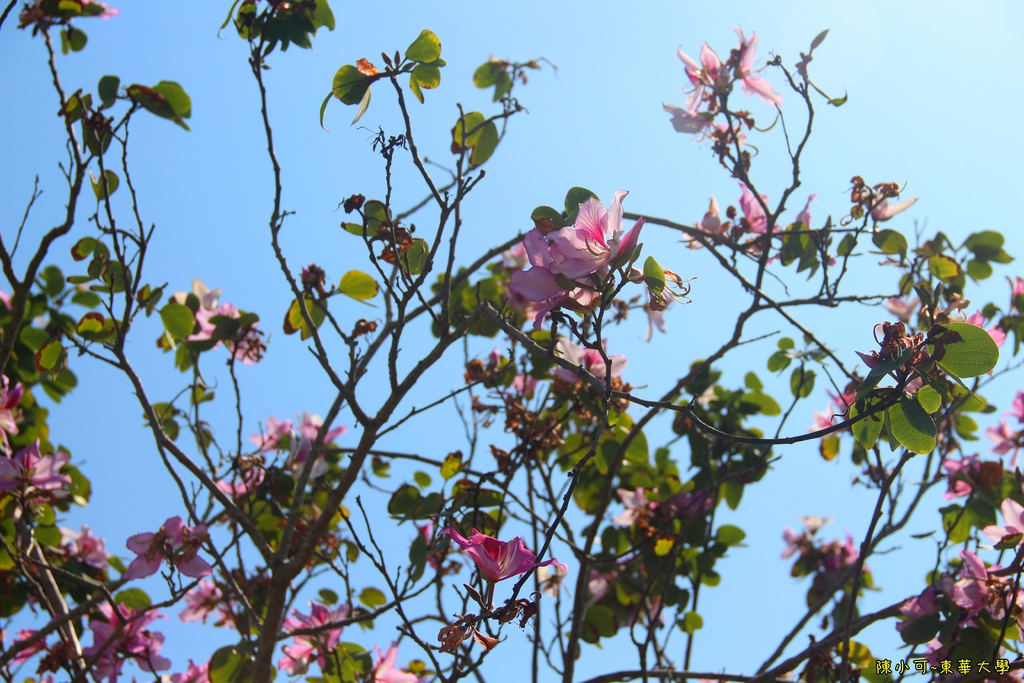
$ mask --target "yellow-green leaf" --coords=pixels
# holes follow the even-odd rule
[[[372,277],[365,273],[357,270],[353,270],[348,272],[342,277],[338,288],[339,292],[359,301],[365,301],[371,299],[376,296],[379,290],[378,285]]]

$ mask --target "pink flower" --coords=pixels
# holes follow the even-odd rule
[[[254,322],[239,331],[238,338],[224,342],[232,353],[234,359],[247,365],[251,365],[262,359],[266,346],[262,340],[261,333],[257,328],[259,322]],[[212,339],[217,326],[211,319],[215,317],[240,318],[242,315],[238,308],[232,304],[226,303],[213,310],[202,308],[195,313],[195,318],[201,330],[189,336],[187,341],[202,341]],[[219,339],[212,348],[217,348],[222,343]]]
[[[508,250],[502,252],[501,256],[504,263],[509,269],[524,269],[529,262],[527,253],[524,245],[520,243]]]
[[[749,188],[745,183],[740,182],[742,193],[739,201],[740,207],[743,212],[749,226],[749,230],[754,233],[762,234],[766,232],[767,228],[767,218],[763,208]],[[768,198],[766,195],[762,194],[761,197],[767,204]]]
[[[812,414],[812,426],[807,430],[810,432],[819,431],[831,427],[837,410],[831,401],[827,405],[825,411],[814,411]]]
[[[1013,468],[1016,464],[1017,452],[1021,446],[1020,441],[1021,433],[1011,429],[1005,420],[1000,420],[998,427],[991,426],[986,429],[985,433],[994,444],[994,447],[990,450],[999,455],[1004,455],[1012,450],[1014,454],[1010,464]]]
[[[549,268],[552,272],[572,279],[591,276],[606,266],[616,267],[622,264],[635,248],[644,222],[643,218],[639,219],[628,232],[623,232],[622,221],[623,214],[622,203],[628,191],[617,191],[610,207],[606,210],[602,203],[593,197],[580,205],[575,224],[551,233],[551,256],[553,263]]]
[[[0,440],[3,444],[5,451],[10,452],[10,444],[7,435],[20,433],[16,423],[20,418],[20,414],[15,411],[24,393],[24,386],[19,382],[13,389],[9,389],[9,378],[4,374],[0,386]]]
[[[597,379],[605,379],[607,372],[607,366],[600,352],[595,349],[583,349],[565,338],[560,338],[556,344],[556,349],[560,356],[575,366],[580,366]],[[613,378],[619,376],[627,363],[626,357],[620,353],[607,356],[611,362],[611,374]],[[575,373],[560,366],[556,366],[552,371],[552,375],[568,382],[578,383],[583,380]],[[606,344],[607,339],[602,343]]]
[[[806,204],[802,211],[798,213],[794,221],[800,223],[810,229],[812,218],[810,210],[811,203],[817,199],[817,194],[810,194]]]
[[[996,543],[1002,545],[1006,543],[1011,543],[1016,546],[1024,542],[1024,506],[1010,498],[1005,498],[1000,506],[1000,510],[1006,524],[1005,526],[990,525],[985,527],[982,532]]]
[[[55,498],[64,498],[67,494],[66,488],[72,481],[70,476],[60,474],[61,468],[69,462],[69,456],[62,452],[52,455],[44,456],[40,455],[38,440],[31,445],[20,450],[12,457],[0,456],[0,491],[23,488],[28,492],[43,492]]]
[[[222,293],[220,288],[211,290],[198,278],[193,280],[192,287],[192,292],[198,300],[201,309],[210,310],[217,310],[219,298]],[[185,306],[188,297],[188,293],[179,291],[174,294],[172,298],[176,302]]]
[[[981,471],[981,465],[977,455],[966,455],[959,461],[947,459],[942,462],[942,466],[947,472],[947,491],[945,495],[946,500],[951,500],[955,498],[969,495],[973,489],[972,482]]]
[[[94,618],[88,623],[93,635],[93,645],[82,650],[86,657],[97,657],[92,673],[96,681],[106,677],[111,683],[116,680],[125,661],[131,659],[143,670],[151,672],[169,669],[171,662],[158,654],[165,638],[162,633],[149,631],[146,626],[162,616],[154,611],[133,610],[117,603],[116,610],[108,603],[103,603],[97,608],[104,620]]]
[[[1012,582],[1008,579],[988,572],[984,564],[974,552],[965,549],[959,553],[964,563],[960,573],[961,578],[954,584],[952,591],[952,600],[967,612],[967,618],[971,618],[983,611],[987,612],[992,618],[999,620],[1005,616],[1007,604],[1012,603],[1010,611],[1016,615],[1020,614],[1024,591],[1017,590],[1015,596],[1011,596]],[[997,564],[990,568],[996,570],[1000,568]]]
[[[712,233],[721,233],[723,224],[721,220],[719,206],[715,197],[711,196],[709,202],[709,208],[700,223],[697,227],[705,232]]]
[[[888,199],[884,199],[871,210],[871,215],[874,220],[879,222],[883,222],[904,211],[914,204],[919,198],[914,198],[892,205],[889,204]]]
[[[75,7],[73,3],[67,3],[68,7],[56,4],[58,14],[50,15],[47,10],[43,8],[43,0],[34,0],[34,4],[23,9],[19,16],[19,28],[23,29],[30,25],[42,22],[52,23],[53,22],[76,17],[89,17],[96,16],[105,20],[119,15],[119,10],[108,6],[96,0],[80,0],[81,8]]]
[[[526,374],[517,374],[513,379],[511,385],[512,389],[526,397],[531,396],[534,392],[538,383],[538,379]]]
[[[174,674],[170,677],[171,683],[209,683],[209,662],[197,667],[190,658],[188,668],[185,673]]]
[[[1005,413],[1007,415],[1011,415],[1016,416],[1019,422],[1024,422],[1024,391],[1018,390],[1016,395],[1012,403],[1012,410]]]
[[[265,471],[263,467],[253,464],[253,465],[241,470],[241,480],[239,481],[234,478],[230,480],[226,479],[221,479],[216,482],[217,488],[232,498],[240,498],[245,496],[256,489],[265,480]]]
[[[649,508],[650,504],[645,495],[643,488],[638,488],[634,491],[629,491],[625,489],[617,489],[616,492],[625,507],[624,511],[612,519],[612,523],[621,526],[632,526],[640,516],[642,511],[646,511]]]
[[[376,660],[373,673],[373,683],[416,683],[419,679],[415,674],[394,668],[397,660],[397,643],[393,642],[387,651],[383,655],[378,647],[373,648],[376,653]]]
[[[100,570],[106,570],[109,556],[105,549],[104,539],[93,536],[91,530],[87,525],[83,524],[80,532],[75,532],[68,529],[61,528],[62,542],[67,553],[75,557],[84,564]]]
[[[130,537],[126,543],[128,549],[138,554],[122,577],[127,580],[146,577],[157,572],[164,559],[168,559],[182,574],[194,578],[199,578],[212,574],[212,567],[197,554],[203,543],[209,539],[205,525],[186,527],[180,517],[176,516],[168,519],[156,533],[147,532]]]
[[[11,661],[12,665],[17,666],[25,662],[37,653],[48,649],[46,642],[46,638],[42,638],[33,644],[19,651]],[[20,629],[17,638],[13,641],[16,644],[27,639],[37,633],[37,629]]]
[[[298,474],[311,453],[312,449],[312,444],[308,438],[302,437],[297,443],[293,443],[292,450],[287,461],[287,465],[294,473]],[[309,478],[314,479],[318,478],[327,472],[328,466],[323,454],[324,453],[320,453],[311,468]]]
[[[897,317],[901,322],[905,323],[909,322],[910,316],[919,304],[919,299],[915,296],[912,300],[906,301],[896,298],[891,298],[887,300],[886,305],[888,311]]]
[[[1000,329],[993,327],[987,331],[995,343],[997,348],[1001,348],[1005,340],[1006,334]],[[985,319],[979,310],[975,312],[975,313],[967,318],[965,322],[980,328],[984,329]]]
[[[900,613],[909,618],[907,620],[896,623],[896,631],[901,632],[916,620],[924,616],[933,615],[938,613],[935,591],[934,587],[928,587],[919,595],[905,602],[900,608]]]
[[[216,611],[218,615],[215,626],[230,625],[235,626],[234,604],[224,596],[220,589],[211,581],[204,579],[194,588],[185,594],[186,608],[179,613],[179,620],[188,623],[200,621],[204,623],[211,612]]]
[[[302,422],[299,428],[299,433],[307,438],[311,441],[315,441],[317,435],[319,430],[323,424],[322,418],[318,415],[303,412],[303,417]],[[348,432],[348,426],[340,425],[327,431],[323,440],[323,444],[329,444],[336,438]]]
[[[745,38],[741,28],[734,29],[740,38],[738,49],[741,53],[738,74],[741,78],[744,92],[748,95],[756,94],[769,104],[780,107],[782,103],[782,97],[774,91],[771,85],[763,78],[753,75],[752,70],[756,57],[756,49],[759,39],[755,31],[749,39]]]
[[[518,536],[509,542],[503,542],[479,532],[474,528],[468,540],[452,528],[444,528],[437,533],[447,534],[459,545],[462,550],[473,558],[481,575],[490,582],[494,583],[532,570],[538,567],[552,564],[567,572],[566,566],[553,558],[543,562],[537,563],[535,554],[526,548],[522,539]]]
[[[283,623],[283,627],[288,630],[301,629],[322,629],[317,634],[295,636],[293,645],[283,647],[284,655],[278,663],[278,668],[288,671],[292,675],[304,674],[314,660],[323,668],[327,655],[336,647],[344,627],[339,625],[327,628],[327,625],[344,621],[349,610],[343,605],[331,611],[326,606],[310,601],[311,611],[309,615],[305,615],[293,609],[293,617],[286,618]]]
[[[677,55],[684,64],[687,76],[696,89],[690,99],[688,108],[692,109],[702,101],[705,87],[714,87],[719,81],[720,76],[725,76],[722,72],[722,62],[716,54],[705,41],[701,48],[700,56],[701,64],[697,63],[680,49],[677,50]]]
[[[676,132],[687,134],[695,134],[700,132],[709,125],[710,120],[709,116],[694,109],[685,109],[672,104],[663,103],[663,109],[667,112],[671,114],[671,123]]]
[[[259,447],[261,452],[267,452],[276,448],[278,443],[282,437],[293,434],[293,425],[291,419],[280,420],[272,415],[267,419],[263,433],[250,436],[250,442]]]

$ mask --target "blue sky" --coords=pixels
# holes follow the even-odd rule
[[[473,69],[492,55],[521,61],[544,56],[559,68],[536,71],[518,97],[530,113],[512,118],[510,131],[466,205],[462,261],[530,227],[529,214],[539,204],[559,205],[567,189],[580,184],[609,201],[614,190],[629,189],[626,209],[689,224],[700,220],[713,193],[724,206],[737,201],[739,188],[715,163],[708,148],[672,130],[661,102],[683,104],[687,83],[676,47],[696,56],[705,40],[724,56],[735,44],[734,27],[758,32],[760,64],[777,52],[790,67],[821,29],[832,29],[812,62],[812,79],[833,96],[850,95],[838,110],[818,102],[815,129],[803,166],[804,184],[790,204],[794,214],[813,191],[815,217],[846,213],[850,177],[904,183],[919,203],[892,224],[902,230],[944,231],[957,242],[975,229],[1003,230],[1010,253],[1022,252],[1014,207],[1024,184],[1021,159],[1022,75],[1016,38],[1024,13],[1020,3],[832,2],[640,2],[528,3],[400,2],[356,7],[334,2],[338,28],[318,36],[314,50],[273,54],[267,79],[289,211],[283,241],[293,270],[316,260],[335,281],[347,269],[362,267],[337,205],[348,195],[383,196],[381,163],[368,144],[378,127],[398,134],[400,122],[392,94],[380,86],[359,125],[348,126],[355,111],[332,101],[322,131],[316,115],[336,69],[363,56],[379,64],[381,51],[402,50],[426,27],[441,37],[445,61],[441,86],[411,107],[422,153],[444,165],[450,158],[446,140],[461,102],[467,110],[491,111],[489,94],[471,87]],[[149,277],[173,290],[187,290],[195,276],[224,291],[222,300],[259,313],[271,336],[269,357],[258,367],[241,369],[248,434],[270,415],[327,411],[330,388],[297,338],[283,336],[279,326],[290,297],[269,248],[270,175],[245,46],[230,29],[217,33],[229,4],[125,2],[115,20],[81,22],[90,39],[86,51],[57,59],[65,88],[92,90],[104,74],[117,74],[123,84],[176,80],[192,95],[191,133],[154,117],[137,117],[131,128],[135,173],[144,220],[157,226]],[[748,532],[747,545],[722,565],[723,584],[703,594],[695,669],[750,672],[767,655],[798,614],[805,590],[780,559],[782,529],[800,514],[836,515],[826,534],[863,534],[873,499],[849,484],[855,472],[847,462],[823,463],[811,444],[789,449],[760,487],[752,487],[734,520]],[[96,500],[68,523],[87,522],[121,552],[117,539],[152,528],[179,510],[127,382],[106,368],[72,359],[82,385],[52,416],[53,434],[92,475]],[[7,21],[0,42],[3,135],[0,151],[0,227],[6,238],[19,223],[36,174],[45,193],[30,217],[28,238],[40,235],[63,211],[58,163],[63,157],[60,121],[41,43]],[[643,320],[612,330],[609,350],[630,356],[627,379],[652,398],[729,335],[738,291],[716,274],[712,261],[650,225],[643,240],[664,266],[695,280],[690,305],[668,311],[669,334],[646,344]],[[885,593],[864,599],[865,608],[883,606],[919,588],[932,547],[909,539],[901,552],[869,562]],[[806,312],[801,320],[824,333],[844,359],[872,347],[871,328],[881,313],[858,308],[840,313]],[[152,396],[166,399],[184,382],[152,344],[159,331],[151,324],[138,329],[128,348]],[[788,177],[779,128],[759,137],[753,177],[774,200]],[[427,439],[432,456],[462,447],[456,429],[439,430],[425,420],[387,446],[409,449]],[[178,667],[209,654],[209,641],[191,642],[198,632],[177,627],[171,617],[166,652]],[[751,367],[768,383],[763,361],[775,346],[771,340],[752,347],[725,368],[725,381],[738,385]],[[431,400],[455,380],[456,360],[430,376],[411,402]],[[425,195],[406,167],[397,169],[395,205],[412,205]],[[899,641],[888,623],[865,639],[878,655],[896,658]],[[1006,299],[1004,275],[1021,274],[1016,263],[987,282],[977,300]],[[847,292],[875,291],[879,272],[869,256]],[[612,647],[587,659],[584,672],[599,672],[623,653]],[[801,432],[827,399],[822,396],[788,424],[787,433]],[[1006,399],[1021,384],[1019,371],[991,392]],[[748,108],[766,125],[772,118],[766,104],[751,97]],[[52,257],[70,273],[69,241],[57,245]],[[937,515],[926,511],[909,534],[937,527]],[[751,329],[796,336],[776,319]],[[336,313],[355,319],[369,309],[341,302]],[[387,645],[391,632],[381,628],[359,642]],[[668,439],[667,422],[648,434],[652,444]],[[77,235],[86,234],[88,211],[81,211]],[[792,94],[783,109],[800,122]],[[225,403],[211,419],[232,414]],[[779,74],[765,73],[782,93]],[[452,410],[438,414],[456,425]]]

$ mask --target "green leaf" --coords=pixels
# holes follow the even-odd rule
[[[209,663],[209,675],[210,683],[232,683],[241,679],[244,666],[248,657],[239,652],[237,646],[225,646],[214,652]]]
[[[405,254],[403,259],[408,263],[409,273],[413,275],[421,273],[427,266],[429,255],[429,246],[425,240],[421,238],[414,238],[413,244]]]
[[[89,172],[92,188],[97,199],[101,201],[106,197],[112,196],[119,186],[119,180],[117,174],[106,168],[103,172],[103,177],[106,181],[106,188],[104,189],[102,180],[97,180],[91,171]]]
[[[745,376],[744,381],[746,389],[747,388],[754,392],[759,392],[763,391],[763,385],[762,383],[754,372],[748,372]]]
[[[880,231],[873,235],[872,240],[875,245],[885,254],[899,254],[903,258],[906,256],[908,245],[905,237],[898,232],[890,229]]]
[[[565,213],[567,214],[566,225],[574,223],[579,210],[579,206],[592,198],[597,198],[597,195],[588,189],[576,186],[570,189],[567,193],[564,201]]]
[[[120,591],[114,595],[114,599],[117,604],[121,604],[130,609],[136,610],[148,608],[153,602],[146,592],[138,588],[129,588]]]
[[[807,398],[813,390],[816,375],[813,370],[807,369],[802,365],[794,369],[790,379],[790,386],[792,395],[796,398]]]
[[[928,454],[936,447],[936,426],[929,414],[920,405],[916,399],[903,396],[898,404],[891,407],[887,410],[890,429],[889,435],[910,451],[919,454]]]
[[[358,107],[357,112],[350,125],[353,125],[358,122],[367,110],[371,100],[372,88],[367,87]],[[323,110],[326,105],[326,100],[321,109],[321,125],[322,123]],[[422,99],[420,96],[420,100],[422,103]]]
[[[933,639],[938,632],[940,627],[940,622],[937,614],[928,614],[911,621],[904,627],[900,634],[905,643],[915,645],[922,645]]]
[[[984,280],[991,276],[993,272],[992,266],[986,261],[978,259],[972,259],[967,262],[966,267],[967,273],[975,282]]]
[[[593,605],[586,610],[584,621],[588,625],[596,632],[594,635],[602,637],[610,637],[614,636],[617,630],[617,625],[614,613],[610,608],[602,605]],[[587,642],[597,642],[598,638],[595,638]]]
[[[59,363],[61,358],[64,354],[64,349],[59,339],[51,339],[38,350],[34,357],[35,368],[40,371],[48,371],[54,369]]]
[[[702,628],[703,624],[703,619],[696,611],[689,611],[684,616],[680,624],[683,631],[691,635],[696,631]]]
[[[845,234],[837,248],[837,256],[844,257],[852,253],[852,251],[856,245],[857,241],[855,237],[851,234]]]
[[[531,220],[533,220],[536,228],[545,234],[560,229],[563,225],[562,214],[554,208],[547,206],[537,206],[531,214]]]
[[[87,43],[87,35],[79,29],[70,26],[60,31],[62,53],[66,55],[71,51],[78,52],[84,49]]]
[[[718,528],[716,532],[716,540],[727,545],[733,546],[737,545],[745,539],[745,532],[740,528],[736,526],[727,524]]]
[[[369,587],[364,589],[363,589],[359,595],[359,601],[370,609],[374,609],[387,603],[387,600],[384,594],[376,588]]]
[[[986,261],[997,260],[1003,253],[1003,246],[1005,239],[1003,235],[996,231],[982,231],[977,233],[973,233],[967,237],[962,246],[967,248],[970,251],[979,259]]]
[[[379,289],[377,284],[373,278],[362,271],[354,270],[348,272],[342,277],[338,287],[338,291],[343,294],[359,301],[366,301],[375,297],[378,293]]]
[[[160,315],[166,331],[176,340],[182,340],[191,335],[194,328],[194,316],[192,310],[186,306],[173,301],[171,301],[164,306],[160,311]]]
[[[490,87],[496,83],[500,75],[504,74],[504,70],[499,62],[492,61],[488,61],[477,68],[473,76],[473,83],[475,87],[483,89]]]
[[[443,461],[440,472],[443,479],[448,480],[454,477],[461,470],[462,462],[462,455],[461,451],[457,451],[448,454]]]
[[[88,257],[92,252],[98,241],[91,237],[83,237],[77,241],[71,250],[71,255],[75,261],[81,261]]]
[[[361,102],[373,79],[360,72],[355,65],[343,65],[336,73],[332,82],[332,94],[347,105],[353,105]],[[321,115],[323,111],[324,104],[321,109]]]
[[[411,60],[423,63],[433,62],[439,58],[441,54],[441,43],[438,37],[431,31],[424,29],[417,38],[406,50],[406,57]]]
[[[56,266],[50,265],[44,268],[41,275],[44,285],[43,289],[50,298],[56,297],[63,291],[65,282],[63,274],[61,270]]]
[[[922,408],[929,414],[934,414],[941,406],[941,396],[937,390],[930,386],[925,385],[916,393],[916,397]]]
[[[493,154],[499,142],[499,134],[498,129],[494,122],[487,122],[484,126],[470,156],[470,163],[474,166],[479,166],[486,162]]]
[[[930,273],[944,282],[951,283],[963,275],[962,274],[960,267],[955,260],[948,256],[936,254],[930,257],[928,261]]]
[[[56,548],[60,547],[62,539],[62,535],[59,529],[55,526],[51,526],[37,525],[33,531],[33,537],[42,545],[52,548]]]
[[[115,102],[120,81],[117,76],[106,75],[99,80],[97,93],[101,101],[101,108],[108,108]]]
[[[880,413],[875,413],[851,425],[851,430],[856,441],[865,449],[871,449],[876,443],[882,428],[883,421]],[[850,408],[850,419],[854,418],[861,414],[869,412],[873,407],[879,403],[880,399],[869,398],[864,401],[855,402]],[[858,408],[863,404],[863,409]]]
[[[286,314],[283,326],[285,334],[293,334],[298,331],[302,340],[312,337],[312,331],[307,327],[300,308],[300,299],[292,302]],[[326,306],[326,302],[315,303],[304,297],[301,301],[314,325],[318,330],[327,314],[322,310],[321,305]]]
[[[441,79],[441,73],[439,68],[432,64],[426,64],[420,63],[415,66],[411,73],[411,77],[416,79],[419,86],[424,89],[432,89],[439,86]]]
[[[784,351],[775,351],[768,359],[767,364],[767,369],[771,372],[778,372],[784,369],[790,365],[792,358]]]
[[[484,115],[478,112],[470,112],[460,117],[452,130],[453,142],[459,151],[465,148],[473,147],[479,140],[483,130],[485,119]]]
[[[665,276],[662,268],[652,256],[648,256],[644,264],[643,276],[645,285],[650,289],[653,294],[659,294],[664,290],[665,284]]]
[[[732,510],[736,510],[742,498],[743,490],[743,486],[741,483],[731,480],[722,483],[721,490],[722,495],[726,502],[728,507]]]
[[[964,322],[954,322],[944,326],[952,335],[944,333],[936,339],[941,343],[928,345],[928,351],[942,368],[958,378],[968,378],[982,375],[994,369],[999,359],[999,349],[989,334],[982,328]],[[960,341],[942,343],[945,337],[959,335]],[[936,349],[941,344],[941,353]]]
[[[338,594],[334,591],[327,588],[323,588],[318,591],[318,594],[321,600],[325,605],[330,606],[336,604],[339,600]]]

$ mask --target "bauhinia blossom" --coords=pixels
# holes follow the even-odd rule
[[[1001,503],[1000,510],[1005,522],[1005,526],[991,525],[981,529],[983,533],[1002,547],[1017,546],[1024,542],[1024,506],[1011,498],[1007,498]]]
[[[8,434],[17,434],[19,430],[17,424],[19,415],[15,410],[24,394],[24,386],[20,383],[16,384],[12,390],[9,385],[9,378],[4,374],[0,386],[0,441],[3,445],[5,451],[9,452],[11,447],[8,438]]]
[[[91,658],[96,658],[92,673],[95,680],[108,678],[111,683],[116,680],[125,661],[131,659],[144,671],[152,672],[169,669],[171,662],[158,654],[165,639],[162,633],[149,631],[146,627],[155,620],[163,617],[155,611],[132,610],[119,603],[115,608],[105,601],[97,608],[103,620],[95,618],[88,623],[93,635],[93,645],[83,649],[83,654]]]
[[[756,57],[756,49],[759,39],[756,32],[752,33],[749,39],[745,38],[742,29],[738,28],[734,30],[740,38],[738,49],[741,53],[738,74],[741,79],[744,92],[748,95],[757,94],[766,102],[778,107],[782,105],[782,98],[765,79],[754,75],[752,71]]]
[[[746,183],[740,182],[742,193],[739,201],[740,207],[743,212],[750,231],[757,234],[765,233],[767,229],[767,219],[766,214],[761,204],[750,190]],[[762,193],[761,198],[766,204],[769,198]]]
[[[62,544],[66,553],[78,559],[81,563],[100,570],[106,570],[109,556],[105,549],[104,539],[93,536],[92,531],[87,525],[83,524],[79,533],[61,527]]]
[[[323,605],[310,601],[311,612],[306,616],[297,610],[292,610],[293,617],[286,618],[283,623],[283,627],[288,630],[301,629],[318,629],[318,633],[311,635],[295,635],[293,645],[283,647],[284,656],[278,661],[278,667],[294,675],[304,674],[314,660],[323,668],[327,656],[337,645],[343,630],[341,625],[325,628],[329,624],[336,624],[345,620],[348,614],[347,606],[341,605],[332,611]]]
[[[623,216],[622,201],[628,192],[619,190],[607,211],[598,199],[592,198],[580,205],[576,221],[573,226],[567,226],[546,235],[535,229],[528,233],[522,242],[532,269],[512,271],[509,289],[516,295],[527,301],[540,302],[544,304],[537,314],[534,325],[538,329],[545,316],[556,307],[571,299],[584,308],[594,305],[600,296],[592,290],[595,283],[588,285],[591,289],[573,286],[574,280],[595,277],[602,278],[608,269],[624,265],[636,247],[644,219],[639,219],[628,232],[623,230],[622,221]]]
[[[580,366],[595,378],[602,380],[607,377],[608,367],[599,350],[582,348],[565,338],[560,338],[555,347],[558,354],[567,361],[576,366]],[[608,355],[611,366],[611,377],[614,378],[620,375],[627,362],[626,356],[620,354]],[[578,383],[582,381],[581,377],[572,371],[557,365],[551,372],[554,376],[571,383]]]
[[[197,554],[203,543],[210,539],[205,526],[186,527],[180,517],[175,516],[167,520],[156,533],[148,532],[130,537],[126,543],[127,547],[137,555],[123,575],[124,579],[142,578],[156,573],[165,559],[169,560],[182,574],[194,578],[200,578],[212,573],[212,567]]]
[[[56,498],[62,498],[67,495],[66,487],[72,483],[71,476],[59,474],[62,467],[68,463],[70,457],[61,451],[54,455],[41,456],[38,440],[31,445],[20,450],[12,457],[0,456],[0,491],[23,489],[28,493],[45,493]]]
[[[395,668],[397,657],[397,643],[392,642],[387,651],[382,654],[378,646],[373,648],[376,654],[376,660],[373,672],[372,683],[417,683],[419,677],[412,673]]]
[[[880,222],[886,221],[909,208],[919,199],[913,198],[898,203],[890,205],[888,199],[884,199],[871,210],[871,215],[874,220]]]
[[[515,537],[509,542],[503,542],[479,532],[474,528],[470,537],[466,538],[453,528],[444,528],[437,533],[449,535],[460,547],[463,551],[474,559],[480,573],[487,581],[494,583],[532,570],[542,566],[554,565],[565,572],[568,568],[554,558],[538,563],[534,552],[526,548],[521,537]]]

